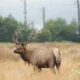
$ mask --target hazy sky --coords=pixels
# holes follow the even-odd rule
[[[58,17],[61,17],[67,20],[68,22],[71,21],[71,20],[73,17],[77,19],[77,11],[76,0],[27,0],[27,19],[29,24],[33,19],[35,25],[42,25],[42,7],[45,7],[46,11],[46,20],[50,18],[54,19]],[[0,0],[0,15],[5,16],[6,16],[11,13],[16,19],[20,21],[24,21],[24,6],[23,4],[24,0]]]

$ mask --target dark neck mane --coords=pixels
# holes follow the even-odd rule
[[[32,51],[27,51],[29,50],[25,49],[25,52],[20,54],[21,57],[24,61],[29,62],[30,62],[30,58],[32,57]]]

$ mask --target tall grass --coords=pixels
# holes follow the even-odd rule
[[[14,54],[13,49],[14,51],[15,46],[14,44],[8,43],[0,43],[0,80],[80,80],[80,76],[79,78],[80,74],[79,75],[80,67],[80,44],[67,42],[68,43],[61,43],[53,42],[55,43],[50,43],[46,42],[48,43],[32,43],[27,45],[28,48],[29,46],[29,49],[33,49],[37,47],[39,48],[42,47],[59,47],[62,53],[63,59],[62,58],[62,63],[61,67],[60,74],[58,74],[54,75],[52,71],[49,69],[42,69],[41,73],[40,71],[39,73],[33,70],[33,66],[32,65],[28,66],[30,65],[24,63],[24,62],[20,57],[19,55]]]

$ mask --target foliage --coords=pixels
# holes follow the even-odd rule
[[[11,14],[9,15],[8,16],[4,18],[5,17],[0,16],[0,41],[3,42],[11,42],[12,40],[12,38],[14,34],[17,29],[21,29],[23,33],[20,35],[23,36],[24,34],[24,39],[22,40],[26,40],[28,36],[29,32],[30,34],[31,29],[27,26],[25,31],[25,27],[23,23],[22,22],[18,22]]]
[[[52,41],[52,36],[51,32],[47,29],[43,29],[40,34],[39,33],[36,37],[36,40],[35,41],[39,42]]]
[[[78,26],[76,21],[75,19],[71,19],[73,20],[69,23],[67,23],[65,19],[59,18],[58,18],[54,20],[52,19],[50,19],[45,22],[45,26],[41,29],[41,33],[37,34],[33,41],[39,42],[52,41],[64,41],[68,40],[66,41],[71,41],[80,42],[80,35],[76,34],[77,29],[78,31]],[[12,40],[13,34],[14,36],[15,31],[20,29],[21,31],[20,37],[19,35],[20,40],[25,41],[27,41],[32,32],[32,31],[36,30],[32,28],[28,25],[27,24],[26,29],[24,23],[17,21],[11,14],[6,17],[4,17],[0,16],[0,42],[11,42]]]
[[[76,34],[76,30],[77,30],[77,23],[75,19],[72,19],[72,21],[70,22],[70,24],[67,24],[65,20],[61,18],[57,18],[56,20],[52,20],[51,18],[50,20],[46,21],[46,23],[45,23],[45,27],[43,27],[42,32],[45,32],[46,28],[50,32],[50,35],[48,35],[48,32],[46,32],[46,36],[44,37],[44,33],[41,34],[40,37],[37,38],[40,40],[40,39],[42,40],[41,37],[43,37],[43,41],[49,41],[52,40],[52,41],[63,41],[63,40],[68,40],[68,41],[76,41],[76,42],[80,40],[79,36]],[[48,40],[50,36],[51,37],[50,40]],[[48,38],[48,39],[45,38]],[[46,40],[45,39],[46,39]],[[42,41],[41,42],[42,42]]]

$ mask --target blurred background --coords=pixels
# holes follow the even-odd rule
[[[34,39],[31,41],[37,42],[41,42],[50,41],[48,42],[57,41],[67,41],[80,42],[80,25],[79,27],[80,19],[80,7],[79,0],[0,0],[0,41],[3,42],[11,42],[12,40],[12,38],[15,32],[15,30],[21,29],[22,31],[21,35],[20,33],[20,38],[24,40],[22,41],[26,41],[32,32],[36,29],[37,29],[41,31],[41,33],[36,35]]]

